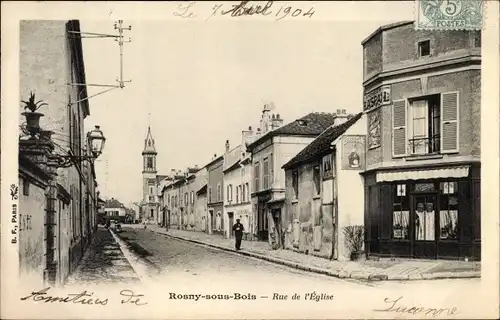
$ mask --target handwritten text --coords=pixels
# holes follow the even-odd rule
[[[431,308],[420,306],[407,306],[401,305],[400,301],[404,297],[399,297],[398,299],[392,300],[388,298],[385,298],[384,301],[389,307],[385,309],[375,309],[372,311],[383,312],[387,312],[406,313],[414,315],[428,315],[437,316],[441,315],[448,316],[455,315],[459,312],[456,307],[450,308]]]

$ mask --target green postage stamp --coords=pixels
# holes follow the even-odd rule
[[[440,30],[481,30],[483,26],[484,14],[484,0],[415,0],[416,26],[417,29]]]

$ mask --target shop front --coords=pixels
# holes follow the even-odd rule
[[[369,255],[383,257],[399,257],[421,259],[448,259],[481,260],[480,243],[480,164],[471,164],[452,167],[426,168],[407,170],[379,170],[365,173],[365,197],[366,201],[365,222],[367,228],[366,247]]]

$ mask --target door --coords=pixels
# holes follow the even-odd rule
[[[229,212],[228,215],[228,220],[229,218],[228,224],[229,222],[228,229],[228,238],[232,238],[233,234],[233,230],[232,230],[234,223],[234,216],[233,212]]]
[[[436,204],[437,196],[434,194],[425,194],[413,195],[413,231],[413,252],[414,258],[429,259],[436,259],[437,250],[436,245],[436,221],[437,217],[436,212]]]

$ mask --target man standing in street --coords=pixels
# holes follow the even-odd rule
[[[240,250],[242,239],[244,228],[242,224],[240,223],[240,219],[236,219],[236,223],[234,225],[232,229],[234,231],[235,235],[235,246],[236,250]]]

